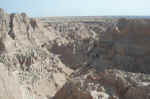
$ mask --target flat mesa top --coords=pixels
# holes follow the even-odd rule
[[[61,17],[57,16],[58,17],[44,17],[38,18],[43,22],[97,22],[108,21],[112,21],[112,18],[114,22],[114,19],[122,18],[135,19],[142,19],[140,18],[144,19],[142,18],[150,19],[150,16],[59,16]]]

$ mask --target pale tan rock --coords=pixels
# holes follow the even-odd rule
[[[21,89],[20,85],[21,86],[18,82],[16,76],[15,78],[15,74],[14,76],[11,72],[9,72],[4,64],[0,63],[0,99],[23,99],[23,95]]]
[[[116,18],[108,19],[100,17],[76,17],[44,18],[30,18],[25,13],[17,14],[16,13],[10,14],[6,13],[3,9],[0,9],[0,79],[0,99],[52,99],[53,97],[57,99],[97,99],[118,98],[118,96],[122,99],[143,99],[149,99],[149,81],[150,83],[149,75],[134,73],[130,73],[117,70],[106,71],[104,75],[99,75],[98,72],[103,71],[108,68],[115,68],[132,72],[140,72],[149,74],[150,67],[149,56],[150,49],[149,46],[150,41],[149,39],[150,23],[149,19],[114,19]],[[103,85],[104,81],[108,86]],[[92,69],[97,70],[93,73]],[[135,94],[139,94],[136,97]]]

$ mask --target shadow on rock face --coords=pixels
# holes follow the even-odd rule
[[[5,47],[4,43],[3,42],[1,38],[0,40],[0,54],[1,54],[6,50]]]
[[[85,92],[80,90],[74,85],[72,83],[68,83],[64,85],[64,87],[59,90],[56,94],[53,99],[93,99],[91,95],[87,92],[85,90]]]
[[[74,54],[73,49],[71,46],[67,46],[61,45],[63,46],[59,46],[57,44],[53,45],[53,46],[50,50],[52,53],[60,55],[60,58],[63,63],[67,66],[71,67],[72,69],[76,69],[83,63],[83,59],[81,58],[83,58],[81,54],[75,53]]]
[[[150,40],[150,20],[146,19],[126,19],[122,18],[124,19],[119,19],[117,23],[116,24],[112,24],[106,27],[99,25],[95,27],[98,28],[94,31],[99,39],[91,38],[93,39],[87,38],[85,42],[84,40],[86,39],[80,39],[78,43],[77,38],[71,38],[69,34],[67,37],[77,41],[70,44],[63,44],[59,46],[56,42],[56,44],[52,44],[52,47],[48,50],[51,52],[58,55],[63,63],[67,66],[71,67],[73,69],[77,69],[78,67],[85,66],[84,64],[91,66],[97,69],[102,71],[107,68],[115,68],[131,72],[137,72],[150,74],[150,66],[149,68],[150,63],[149,61],[150,55],[150,46],[149,48]],[[91,26],[95,23],[86,23],[87,26]],[[105,29],[105,31],[100,32],[101,28]],[[92,28],[87,28],[89,29],[88,32]],[[74,35],[77,35],[75,31]],[[81,24],[84,25],[86,24]]]

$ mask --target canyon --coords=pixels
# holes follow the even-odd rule
[[[0,11],[0,99],[150,99],[150,60],[150,19],[146,18],[110,17],[74,17],[51,17],[33,18],[29,17],[24,13],[15,13],[9,14],[1,8]]]

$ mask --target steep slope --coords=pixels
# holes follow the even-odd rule
[[[0,66],[0,99],[4,99],[2,98],[9,99],[22,99],[21,87],[19,85],[16,78],[14,77],[12,73],[11,73],[6,69],[4,64],[1,63]]]
[[[2,75],[1,86],[2,90],[0,90],[1,95],[0,99],[42,99],[40,98],[48,99],[54,95],[59,88],[61,88],[66,81],[68,77],[72,72],[72,70],[66,67],[65,66],[60,60],[57,55],[55,55],[50,52],[46,49],[42,48],[42,45],[49,41],[57,38],[57,36],[53,30],[49,31],[42,26],[38,20],[39,19],[32,19],[27,17],[26,14],[7,14],[4,10],[0,9],[0,25],[1,32],[0,30],[1,38],[1,48],[0,62],[4,64],[0,67],[5,69],[5,71],[1,71]],[[6,74],[9,72],[10,76]]]
[[[146,73],[148,74],[150,70],[149,65],[150,65],[149,60],[149,50],[150,52],[149,45],[150,41],[149,36],[149,31],[150,24],[149,19],[131,19],[125,18],[117,19],[110,19],[108,22],[107,18],[100,22],[101,16],[98,20],[91,22],[92,21],[88,21],[73,22],[76,18],[71,22],[48,22],[43,25],[46,27],[51,27],[56,31],[60,33],[61,37],[66,39],[69,43],[66,43],[58,46],[56,43],[50,48],[49,45],[47,46],[50,51],[56,54],[60,54],[60,58],[67,66],[68,64],[71,68],[75,69],[81,66],[86,65],[91,66],[100,70],[104,70],[106,68],[116,68],[132,72],[137,72]],[[42,23],[45,23],[42,21],[41,19]],[[66,57],[69,56],[69,58]]]
[[[72,79],[67,82],[56,94],[54,98],[55,99],[149,99],[150,86],[150,75],[140,74],[142,73],[136,73],[126,72],[118,70],[113,69],[106,70],[103,72],[98,73],[96,70],[90,69],[84,73],[85,74],[79,74],[80,69],[79,71],[74,73],[74,75],[72,75]],[[80,75],[77,75],[78,74]]]
[[[150,50],[149,45],[150,41],[149,37],[150,21],[149,19],[131,19],[125,18],[121,19],[97,17],[68,18],[52,19],[47,19],[29,18],[25,13],[17,14],[8,14],[2,9],[0,9],[0,71],[0,99],[73,99],[110,99],[108,98],[117,99],[143,99],[141,98],[149,99],[149,75],[150,71],[149,52]],[[139,94],[136,98],[135,94]]]

